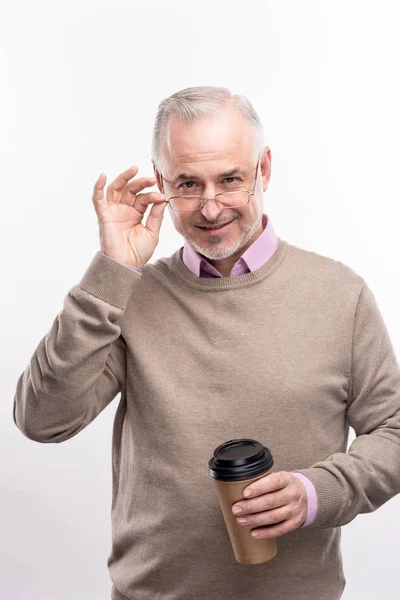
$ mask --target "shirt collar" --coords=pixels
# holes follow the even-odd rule
[[[231,273],[239,262],[245,262],[250,272],[261,267],[266,262],[271,258],[278,245],[279,239],[272,225],[271,220],[266,214],[263,214],[262,219],[263,232],[247,249],[232,268]],[[199,253],[185,240],[182,255],[182,259],[186,267],[197,276],[200,277],[202,268],[202,263],[207,263],[207,271],[215,271],[216,276],[220,276],[219,272],[208,262],[206,258]]]

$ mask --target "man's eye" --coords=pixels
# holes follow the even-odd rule
[[[189,182],[185,182],[179,186],[180,188],[186,186],[188,186],[188,189],[191,189],[192,187],[193,186],[188,184],[195,184],[195,182],[193,181],[187,181]]]
[[[180,184],[179,188],[190,189],[192,189],[196,184],[196,182],[191,180]],[[230,177],[226,177],[223,181],[229,183],[227,184],[232,183],[235,181],[239,181],[240,178],[232,176]]]

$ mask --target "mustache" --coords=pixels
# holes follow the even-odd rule
[[[223,225],[228,223],[239,217],[232,217],[232,218],[219,221],[215,222],[208,221],[199,223],[194,223],[190,224],[193,226],[200,227],[215,227],[218,225],[222,226]]]

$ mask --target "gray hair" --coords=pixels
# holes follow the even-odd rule
[[[200,117],[213,115],[220,108],[230,104],[235,108],[253,125],[255,132],[255,139],[259,152],[264,146],[264,129],[257,113],[248,99],[242,95],[232,93],[228,88],[212,86],[200,86],[186,88],[175,93],[161,101],[158,108],[153,131],[151,151],[151,157],[155,165],[159,164],[161,144],[166,125],[170,116],[175,115],[185,122],[190,122]]]

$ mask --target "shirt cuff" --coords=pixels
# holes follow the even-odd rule
[[[142,269],[134,267],[125,263],[119,261],[115,261],[137,272],[142,272]],[[100,251],[104,254],[105,254],[102,250]],[[109,258],[111,258],[110,256]]]
[[[306,527],[312,523],[316,515],[318,506],[317,495],[316,490],[313,484],[307,477],[300,473],[296,472],[292,472],[292,474],[302,481],[305,487],[307,495],[308,503],[307,515],[306,520],[301,527],[302,528]]]

